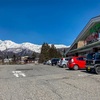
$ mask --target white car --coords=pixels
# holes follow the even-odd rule
[[[49,60],[45,63],[48,65],[51,65],[51,60]]]
[[[59,63],[59,66],[65,68],[67,67],[67,63],[69,59],[67,58],[62,58]]]

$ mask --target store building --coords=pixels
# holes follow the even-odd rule
[[[100,16],[96,16],[98,17],[95,17],[91,19],[90,20],[78,36],[67,51],[66,50],[66,54],[65,52],[66,56],[73,56],[78,55],[76,56],[81,55],[86,55],[87,53],[94,52],[99,52],[100,50]]]

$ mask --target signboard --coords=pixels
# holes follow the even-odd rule
[[[95,24],[91,29],[90,27],[89,34],[90,34],[85,40],[85,44],[89,44],[97,41],[100,40],[100,32],[99,34],[100,30],[100,23]]]
[[[92,43],[98,41],[99,35],[100,34],[96,33],[94,34],[93,34],[87,37],[86,40],[87,44]]]

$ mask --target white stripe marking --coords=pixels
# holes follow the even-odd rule
[[[87,74],[78,74],[79,77],[89,76]]]
[[[18,77],[21,76],[26,77],[26,75],[20,71],[13,71],[11,72],[15,75],[14,76]]]
[[[23,73],[19,73],[19,75],[23,75],[21,76],[25,77],[27,76]]]
[[[13,74],[17,77],[19,77],[19,75],[17,74]]]

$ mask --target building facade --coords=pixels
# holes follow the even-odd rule
[[[81,55],[86,55],[88,53],[95,52],[99,52],[100,50],[100,16],[96,16],[98,17],[95,17],[91,19],[90,20],[81,32],[77,37],[70,47],[66,52],[66,54],[65,52],[66,56],[73,56],[78,55],[76,56]]]

